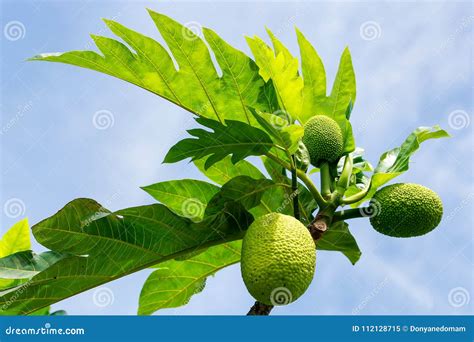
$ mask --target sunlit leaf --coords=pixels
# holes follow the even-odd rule
[[[375,169],[371,179],[371,189],[362,201],[358,202],[354,206],[360,205],[364,201],[370,199],[377,190],[379,188],[394,178],[402,174],[408,170],[411,155],[419,148],[421,143],[427,140],[449,137],[448,133],[437,125],[432,127],[420,127],[414,130],[406,139],[400,147],[397,147],[382,154],[378,164]]]
[[[111,20],[105,20],[106,24],[116,36],[122,39],[128,46],[114,39],[93,35],[92,38],[102,54],[91,51],[74,51],[62,53],[51,53],[34,56],[32,60],[59,62],[90,69],[113,76],[134,84],[166,99],[187,110],[200,116],[224,122],[225,118],[248,122],[249,116],[246,109],[249,106],[272,112],[274,108],[263,80],[258,73],[258,69],[253,61],[240,51],[230,46],[212,31],[204,28],[203,32],[214,54],[222,72],[222,77],[218,75],[205,42],[188,28],[161,14],[148,10],[180,70],[176,70],[173,60],[164,46],[154,40]]]
[[[301,58],[301,65],[304,82],[303,95],[303,107],[301,117],[301,122],[304,123],[313,116],[318,114],[318,101],[324,100],[326,96],[326,75],[323,63],[322,63],[321,59],[314,48],[311,44],[297,28],[296,30]]]
[[[180,216],[189,217],[194,220],[198,221],[203,220],[204,210],[211,198],[219,191],[219,187],[203,181],[190,179],[182,179],[162,182],[153,184],[142,188],[144,190],[160,202],[165,205],[174,212]]]
[[[255,58],[256,63],[259,67],[259,72],[265,81],[271,80],[273,84],[278,101],[282,110],[295,118],[299,119],[302,108],[302,97],[303,81],[298,72],[298,60],[290,55],[289,53],[273,34],[271,35],[272,41],[276,47],[275,53],[263,40],[258,37],[247,37],[247,42]]]

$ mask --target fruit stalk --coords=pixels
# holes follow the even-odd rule
[[[349,219],[365,217],[366,215],[364,216],[364,212],[369,212],[370,209],[367,207],[363,207],[359,208],[356,208],[344,210],[339,211],[334,214],[333,219],[333,223],[346,220]]]
[[[331,195],[331,186],[332,180],[330,175],[329,164],[326,162],[322,164],[320,168],[321,172],[320,179],[321,177],[321,192],[324,199],[329,199]]]
[[[297,170],[296,166],[295,157],[294,155],[291,155],[293,163],[291,172],[292,178],[292,191],[293,201],[294,217],[299,220],[300,220],[299,202],[298,193],[297,174]]]

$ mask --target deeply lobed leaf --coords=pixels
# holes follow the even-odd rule
[[[149,10],[149,13],[170,50],[179,70],[176,70],[173,60],[165,48],[156,41],[111,20],[105,20],[106,24],[116,36],[122,39],[129,47],[114,39],[98,36],[91,36],[102,54],[91,51],[74,51],[63,53],[51,53],[35,56],[30,60],[57,62],[69,64],[98,71],[118,78],[134,84],[164,98],[197,115],[223,122],[228,119],[252,122],[246,108],[249,106],[272,112],[275,104],[272,99],[272,91],[259,75],[257,66],[247,55],[229,45],[210,29],[203,29],[204,35],[215,55],[223,74],[220,78],[210,56],[209,50],[203,40],[186,27],[164,15]]]
[[[210,119],[199,118],[195,120],[204,126],[214,130],[212,132],[201,129],[194,129],[187,131],[196,138],[189,138],[182,140],[172,147],[165,157],[164,163],[174,163],[189,158],[193,160],[209,156],[206,160],[204,167],[208,168],[228,155],[232,155],[232,162],[235,163],[249,156],[265,155],[274,145],[271,139],[264,131],[245,123],[237,121],[227,120],[225,125]]]

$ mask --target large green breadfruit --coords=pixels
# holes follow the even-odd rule
[[[385,235],[396,237],[411,237],[423,235],[431,231],[438,226],[441,220],[443,212],[443,207],[442,202],[438,195],[433,191],[421,185],[409,183],[399,183],[387,186],[377,191],[370,202],[373,214],[370,218],[371,225],[379,232]]]
[[[335,161],[342,155],[343,151],[344,141],[342,132],[336,121],[324,115],[317,115],[310,119],[304,126],[304,132],[303,141],[309,153],[312,165],[317,166],[324,161],[328,161],[330,162]]]
[[[294,301],[304,293],[312,281],[315,269],[316,255],[315,243],[306,227],[299,221],[293,217],[277,213],[271,213],[256,219],[248,229],[242,243],[241,268],[243,280],[250,294],[259,301],[268,305],[285,305]]]

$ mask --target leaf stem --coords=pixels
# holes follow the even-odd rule
[[[321,165],[320,169],[321,173],[320,175],[321,179],[321,190],[323,198],[326,199],[330,198],[331,194],[331,182],[332,182],[329,168],[329,164],[326,162]]]
[[[320,208],[325,208],[328,204],[322,196],[312,181],[305,172],[301,171],[303,170],[296,169],[297,176],[306,186],[310,192]],[[291,166],[287,163],[274,155],[270,153],[267,153],[266,156],[279,164],[285,168],[291,171]]]
[[[297,170],[297,175],[300,180],[304,183],[310,192],[320,208],[325,208],[328,204],[316,187],[312,181],[308,176],[307,174],[300,170]]]

